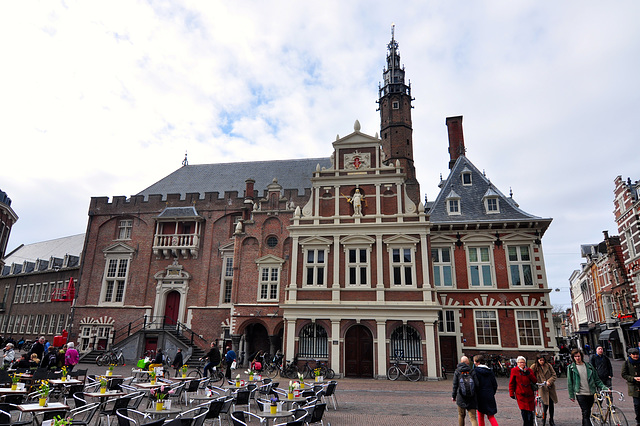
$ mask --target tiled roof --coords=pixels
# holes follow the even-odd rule
[[[188,207],[168,207],[163,210],[158,216],[158,218],[190,218],[199,217],[199,216],[194,206],[190,206]]]
[[[331,162],[329,158],[312,158],[308,159],[281,160],[191,165],[184,166],[137,194],[147,196],[157,194],[163,195],[172,194],[200,193],[202,197],[207,192],[217,192],[222,196],[225,191],[237,191],[239,196],[243,196],[246,185],[245,181],[250,178],[255,180],[254,189],[261,197],[269,184],[276,178],[283,189],[297,189],[299,194],[303,194],[305,188],[311,188],[311,177],[318,164],[322,167],[331,167]]]
[[[466,156],[460,156],[454,165],[447,179],[441,187],[441,190],[432,207],[429,211],[430,220],[433,224],[456,223],[496,222],[539,219],[543,221],[551,221],[551,219],[535,216],[521,210],[513,199],[504,195],[470,162]],[[499,213],[488,214],[485,210],[484,199],[487,195],[497,196],[499,200]],[[455,195],[460,198],[460,214],[454,215],[448,215],[446,199]],[[461,176],[461,172],[471,172],[471,185],[463,185]]]

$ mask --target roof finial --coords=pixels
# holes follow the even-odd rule
[[[185,152],[185,156],[183,161],[182,162],[182,166],[186,166],[188,165],[187,152],[186,150]]]
[[[509,191],[510,198],[513,198],[513,192],[511,186],[510,189],[510,193]]]
[[[391,28],[392,41],[394,40],[395,24],[396,23],[392,23]]]

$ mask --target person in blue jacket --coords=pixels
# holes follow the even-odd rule
[[[226,369],[225,376],[227,379],[231,379],[231,369],[232,363],[237,360],[235,359],[237,358],[236,354],[231,347],[232,346],[227,346],[227,351],[225,355]]]

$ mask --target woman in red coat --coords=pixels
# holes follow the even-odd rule
[[[523,421],[523,426],[534,426],[535,397],[536,377],[532,370],[526,366],[526,359],[522,356],[517,357],[517,367],[512,368],[509,383],[509,393],[511,398],[517,400]]]

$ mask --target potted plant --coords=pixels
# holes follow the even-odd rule
[[[316,382],[321,382],[323,381],[323,377],[321,375],[321,370],[320,368],[316,368],[314,371],[315,379]]]
[[[293,399],[294,384],[291,380],[289,383],[288,389],[287,398],[291,400]]]
[[[151,390],[150,395],[151,399],[155,401],[156,405],[156,410],[160,412],[163,408],[163,402],[166,397],[171,394],[174,394],[174,390],[166,390],[164,385],[159,388]]]
[[[151,385],[155,385],[156,381],[156,374],[155,370],[153,370],[149,372],[150,381]]]
[[[110,376],[114,375],[113,374],[114,364],[110,364],[108,367],[107,375]]]
[[[236,377],[236,387],[240,387],[241,383],[240,382],[240,375],[239,373]]]
[[[50,388],[49,383],[47,380],[43,380],[41,383],[40,387],[38,388],[39,400],[39,406],[44,407],[47,405],[47,400],[50,392]]]
[[[100,393],[104,394],[106,391],[108,382],[107,382],[106,378],[101,376],[99,381],[100,383]]]
[[[19,380],[19,376],[17,374],[13,374],[15,375],[12,375],[12,381],[11,390],[17,390],[17,388]]]
[[[59,416],[55,416],[52,420],[51,426],[62,426],[71,425],[73,419],[71,418],[64,418]]]
[[[298,377],[301,389],[304,389],[304,384],[305,386],[303,379],[304,379],[304,375],[302,373],[298,373]]]
[[[278,399],[275,397],[273,397],[269,400],[271,401],[270,406],[270,413],[272,414],[276,414],[277,410],[277,405]]]
[[[61,369],[62,374],[61,377],[61,381],[66,381],[67,377],[67,368],[67,367],[65,366],[61,367]]]
[[[251,369],[249,369],[244,373],[248,374],[249,378],[249,381],[253,381],[254,376],[255,372]]]
[[[182,378],[186,378],[187,377],[187,373],[188,367],[186,364],[181,367]]]

